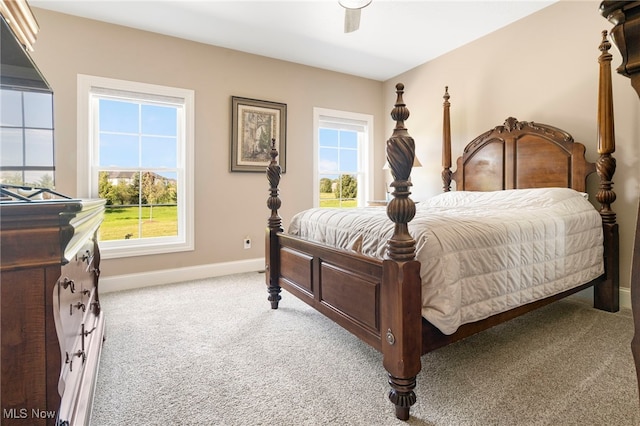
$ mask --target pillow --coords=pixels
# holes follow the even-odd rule
[[[583,198],[588,199],[588,194],[576,191],[569,188],[535,188],[531,189],[516,189],[497,191],[456,191],[443,193],[426,200],[419,205],[422,207],[451,207],[496,208],[500,206],[512,207],[516,206],[532,208],[539,207],[547,207],[572,198]]]

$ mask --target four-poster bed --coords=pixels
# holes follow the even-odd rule
[[[598,123],[598,163],[586,162],[584,145],[574,141],[570,134],[552,126],[508,118],[504,124],[484,133],[468,144],[458,161],[456,172],[451,172],[451,143],[449,123],[449,95],[445,92],[443,138],[443,178],[445,192],[449,193],[452,180],[456,182],[456,193],[465,194],[474,191],[480,197],[486,192],[490,198],[502,193],[510,195],[547,190],[552,187],[571,196],[572,203],[587,203],[581,194],[586,192],[586,177],[597,171],[601,184],[595,199],[601,204],[600,215],[590,206],[597,218],[600,270],[591,277],[533,299],[527,299],[521,304],[504,307],[482,319],[458,323],[444,332],[424,317],[423,298],[429,296],[425,279],[422,249],[425,240],[434,240],[433,236],[417,237],[414,223],[422,220],[423,211],[431,208],[433,199],[418,208],[410,196],[410,173],[415,154],[415,145],[404,124],[410,113],[403,101],[404,85],[397,84],[397,99],[391,115],[396,124],[393,134],[387,142],[387,159],[393,175],[393,198],[386,208],[390,230],[381,256],[367,255],[361,248],[369,243],[360,239],[348,249],[284,232],[278,210],[281,205],[278,187],[280,176],[276,149],[272,148],[270,165],[266,169],[271,191],[267,204],[270,210],[266,240],[266,277],[271,308],[277,309],[282,288],[295,295],[363,340],[382,352],[390,387],[389,396],[399,419],[408,420],[410,408],[416,401],[414,390],[417,376],[421,369],[421,355],[589,287],[594,286],[594,307],[610,311],[618,311],[618,226],[610,204],[616,199],[611,180],[615,169],[610,67],[609,44],[604,36],[600,48],[600,85]],[[379,215],[372,206],[365,215]]]

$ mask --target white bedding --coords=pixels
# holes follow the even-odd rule
[[[452,334],[463,324],[481,319],[588,282],[604,272],[602,224],[600,215],[583,194],[566,188],[545,188],[488,192],[448,192],[418,203],[416,215],[409,225],[409,229],[417,244],[417,258],[421,263],[423,316],[445,334]],[[292,220],[288,233],[336,247],[360,252],[366,255],[384,258],[386,241],[392,236],[394,224],[387,218],[385,206],[357,209],[311,209],[297,214]]]

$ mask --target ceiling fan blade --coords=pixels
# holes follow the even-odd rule
[[[345,33],[349,33],[355,31],[359,28],[360,22],[361,13],[361,9],[353,9],[345,8],[345,12],[344,31]]]

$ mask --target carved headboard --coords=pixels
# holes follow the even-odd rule
[[[581,192],[586,192],[586,177],[596,171],[596,165],[585,160],[585,145],[575,142],[570,134],[553,126],[531,122],[522,122],[510,116],[504,124],[486,132],[473,140],[465,147],[463,155],[458,158],[456,171],[451,176],[458,190],[485,191],[545,187],[569,187]]]
[[[599,157],[596,163],[585,161],[585,145],[574,141],[570,134],[553,126],[532,122],[521,122],[511,116],[503,124],[477,137],[466,146],[462,156],[458,158],[456,172],[451,172],[451,145],[449,87],[445,88],[443,108],[443,167],[442,176],[445,192],[450,191],[452,180],[456,182],[456,190],[484,191],[544,187],[567,187],[586,193],[586,179],[593,171],[598,173],[600,183],[596,198],[600,205],[600,213],[605,225],[616,227],[616,214],[610,207],[617,197],[612,188],[616,164],[613,154],[615,150],[611,72],[610,65],[612,58],[607,31],[603,31],[599,48],[599,80],[597,126],[598,133],[597,150]]]

